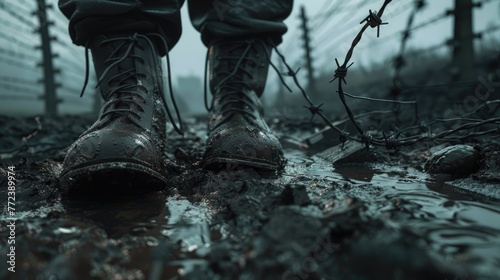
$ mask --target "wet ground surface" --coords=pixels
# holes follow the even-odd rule
[[[204,123],[193,119],[187,121],[188,131],[183,140],[173,132],[169,134],[170,158],[176,171],[171,177],[170,188],[163,191],[141,195],[114,197],[99,195],[83,198],[61,196],[57,178],[66,149],[90,123],[91,119],[72,117],[57,119],[15,119],[1,116],[0,153],[1,160],[0,195],[7,206],[7,172],[9,166],[15,166],[17,184],[15,208],[16,225],[15,250],[16,272],[12,273],[3,268],[0,272],[0,279],[443,279],[500,279],[500,183],[497,169],[500,165],[499,145],[478,144],[477,168],[467,176],[431,175],[423,170],[427,158],[441,147],[417,146],[393,152],[375,148],[361,151],[358,156],[335,165],[288,140],[312,134],[314,126],[282,125],[277,121],[272,124],[284,142],[288,163],[283,173],[273,177],[263,177],[252,171],[233,166],[218,172],[204,171],[199,166],[205,139]],[[1,263],[5,264],[9,230],[6,219],[8,215],[4,208],[0,230]]]

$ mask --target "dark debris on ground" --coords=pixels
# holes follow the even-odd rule
[[[216,172],[202,170],[200,163],[205,140],[203,119],[187,119],[187,134],[182,137],[170,132],[167,155],[174,171],[168,189],[138,197],[110,197],[70,198],[62,196],[57,180],[67,147],[92,123],[91,118],[72,116],[53,118],[42,117],[19,119],[3,116],[0,120],[0,173],[1,197],[6,199],[7,166],[16,166],[16,273],[12,274],[4,269],[0,273],[1,279],[443,279],[496,279],[498,268],[482,271],[457,262],[450,262],[414,231],[404,226],[391,226],[390,222],[412,219],[418,209],[400,199],[372,203],[384,190],[384,185],[372,185],[361,170],[342,180],[310,175],[307,169],[314,166],[319,174],[321,167],[331,173],[332,165],[319,163],[298,146],[286,148],[287,157],[292,157],[284,173],[276,178],[263,178],[254,171],[235,167]],[[354,170],[365,163],[398,165],[424,172],[424,164],[431,154],[428,147],[424,144],[391,152],[381,149],[362,150],[357,158],[335,168]],[[477,167],[464,177],[479,182],[499,183],[500,146],[481,144]],[[283,125],[276,119],[272,124],[280,137],[307,135],[323,127]],[[8,229],[4,222],[0,226],[1,251],[6,253]],[[2,254],[0,261],[6,264],[6,255]],[[382,209],[394,209],[384,215]],[[4,208],[2,219],[7,216]]]

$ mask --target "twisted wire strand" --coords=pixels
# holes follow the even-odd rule
[[[285,58],[275,46],[275,50],[288,71],[283,75],[292,77],[295,84],[308,104],[305,108],[309,110],[312,115],[311,122],[313,117],[317,115],[330,127],[339,133],[339,138],[343,143],[348,140],[356,141],[363,144],[368,148],[370,145],[381,146],[387,149],[396,149],[399,147],[412,145],[422,142],[434,142],[438,140],[447,141],[456,141],[479,136],[500,132],[500,127],[478,132],[470,132],[464,135],[456,136],[450,136],[458,132],[471,130],[486,125],[499,124],[500,117],[485,119],[476,119],[460,117],[456,119],[436,120],[426,123],[420,120],[416,101],[398,101],[356,96],[343,91],[343,84],[347,84],[346,80],[348,69],[353,63],[349,64],[355,48],[362,38],[363,33],[367,30],[368,27],[377,28],[377,34],[381,25],[386,24],[380,20],[386,7],[392,0],[385,0],[381,8],[378,13],[370,11],[369,16],[362,21],[363,26],[352,42],[351,46],[346,55],[343,63],[341,65],[336,58],[337,70],[335,70],[334,77],[330,82],[337,80],[338,84],[337,92],[345,108],[349,121],[355,125],[358,136],[354,137],[350,136],[347,132],[337,127],[337,125],[344,123],[347,119],[341,122],[332,122],[326,117],[321,107],[325,104],[315,105],[300,84],[298,79],[297,74],[300,69],[294,70],[290,67]],[[397,129],[393,134],[386,134],[384,131],[380,132],[381,136],[374,136],[364,130],[356,120],[361,117],[359,115],[355,117],[345,99],[345,96],[375,102],[381,102],[397,104],[397,105],[408,104],[415,106],[416,125],[402,129]],[[432,125],[441,122],[452,122],[450,121],[463,120],[468,122],[451,129],[432,133]],[[404,135],[414,130],[418,130],[419,134],[409,135]],[[464,82],[459,84],[469,86],[472,82]],[[493,104],[500,103],[500,100],[488,103]],[[500,106],[497,106],[493,114],[497,111]]]

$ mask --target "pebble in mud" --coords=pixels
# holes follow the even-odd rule
[[[476,179],[483,182],[487,182],[496,183],[500,182],[500,144],[489,144],[482,149],[481,167],[479,171],[474,175]]]
[[[395,154],[373,147],[371,162],[336,164],[332,171],[332,162],[313,156],[295,146],[285,150],[289,164],[280,176],[267,178],[250,169],[227,165],[223,170],[209,171],[200,167],[205,146],[206,120],[193,121],[185,137],[177,136],[170,125],[165,160],[173,171],[169,176],[169,186],[164,191],[119,198],[95,196],[87,198],[69,199],[60,193],[58,177],[67,147],[88,127],[77,119],[62,118],[43,126],[45,130],[29,141],[30,149],[7,153],[10,158],[0,160],[0,174],[5,174],[9,164],[16,165],[16,211],[24,216],[16,221],[16,273],[12,278],[29,279],[56,277],[60,279],[375,279],[393,280],[408,279],[499,279],[500,263],[496,261],[500,232],[497,227],[500,211],[495,201],[453,191],[447,184],[428,182],[425,175],[411,167],[420,163],[420,147],[403,147]],[[484,181],[500,178],[500,146],[481,146],[480,170],[471,178],[456,181],[490,196],[493,191],[486,191]],[[281,131],[281,135],[301,136],[314,132],[307,116],[302,123],[289,122]],[[18,122],[4,122],[0,115],[0,130],[3,122],[15,128],[5,131],[17,133]],[[9,149],[10,138],[0,137],[0,148]],[[9,270],[0,270],[0,279],[9,279]],[[26,125],[20,136],[30,134],[33,127]],[[7,236],[8,228],[0,225],[0,236]],[[0,251],[6,251],[7,242],[0,242]],[[82,131],[72,132],[71,127],[79,124]],[[6,197],[7,187],[2,187],[0,196]],[[0,176],[0,183],[6,186],[6,176]],[[361,153],[367,153],[363,145]],[[54,140],[55,146],[47,145]]]
[[[453,145],[445,148],[431,155],[431,156],[424,165],[426,171],[432,174],[448,174],[450,175],[464,177],[476,171],[478,167],[478,163],[480,156],[480,152],[479,147],[467,145]]]

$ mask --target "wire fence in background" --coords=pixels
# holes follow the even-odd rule
[[[337,81],[337,88],[336,92],[344,108],[349,120],[355,129],[356,135],[352,136],[346,131],[340,128],[324,114],[323,109],[328,105],[314,103],[311,98],[301,85],[297,76],[297,70],[288,64],[283,54],[276,47],[275,50],[282,62],[286,67],[286,72],[282,75],[291,77],[307,103],[306,107],[311,114],[311,120],[316,116],[320,117],[325,124],[337,132],[339,139],[343,144],[349,140],[364,144],[368,148],[372,146],[380,146],[390,149],[397,149],[401,147],[423,142],[433,143],[437,141],[462,141],[480,136],[500,134],[500,116],[495,115],[500,107],[498,104],[494,110],[490,105],[500,103],[500,100],[485,101],[473,111],[454,118],[444,118],[427,121],[421,119],[416,101],[405,101],[378,99],[353,95],[345,92],[344,87],[347,83],[347,72],[352,65],[350,61],[354,51],[368,27],[377,28],[377,38],[381,27],[385,24],[382,20],[383,13],[392,0],[385,0],[382,6],[378,12],[369,11],[369,15],[360,23],[364,25],[352,42],[342,64],[335,59],[337,66],[333,78],[330,82]],[[356,116],[352,111],[345,97],[360,99],[373,102],[380,102],[398,105],[412,105],[416,122],[410,126],[402,128],[396,127],[390,133],[382,130],[376,131],[374,135],[358,122],[360,115]],[[402,58],[410,32],[431,25],[426,23],[413,28],[413,22],[416,15],[425,5],[425,1],[417,0],[415,4],[415,9],[411,14],[402,38],[402,48],[398,56]],[[473,82],[462,82],[453,84],[435,85],[434,88],[441,86],[447,87],[460,85],[465,86],[477,85],[478,81]],[[429,20],[434,23],[450,15],[449,11],[443,15]],[[499,27],[493,26],[479,33],[482,34],[486,32],[495,32]],[[454,127],[436,126],[444,123],[454,123]],[[438,46],[450,44],[449,40]],[[479,132],[475,129],[486,127]],[[470,115],[480,116],[472,119]],[[427,90],[433,86],[426,86]],[[286,88],[290,89],[282,79],[285,84]],[[434,46],[429,49],[438,47]]]
[[[79,99],[79,91],[74,89],[83,84],[84,64],[84,54],[82,49],[72,44],[67,28],[68,21],[57,8],[57,0],[47,0],[47,10],[43,12],[43,22],[38,21],[35,15],[40,12],[37,0],[20,0],[20,1],[0,2],[0,25],[4,26],[0,32],[0,88],[1,86],[0,97],[7,102],[24,102],[30,100],[34,104],[46,102],[46,98],[43,84],[47,81],[44,75],[42,50],[40,32],[41,27],[46,25],[49,31],[51,48],[53,53],[52,60],[54,67],[53,73],[56,87],[57,102],[62,111],[67,111],[68,105],[73,108],[69,111],[74,111],[75,106],[88,112],[95,110],[95,99]],[[95,76],[91,84],[95,84]]]

